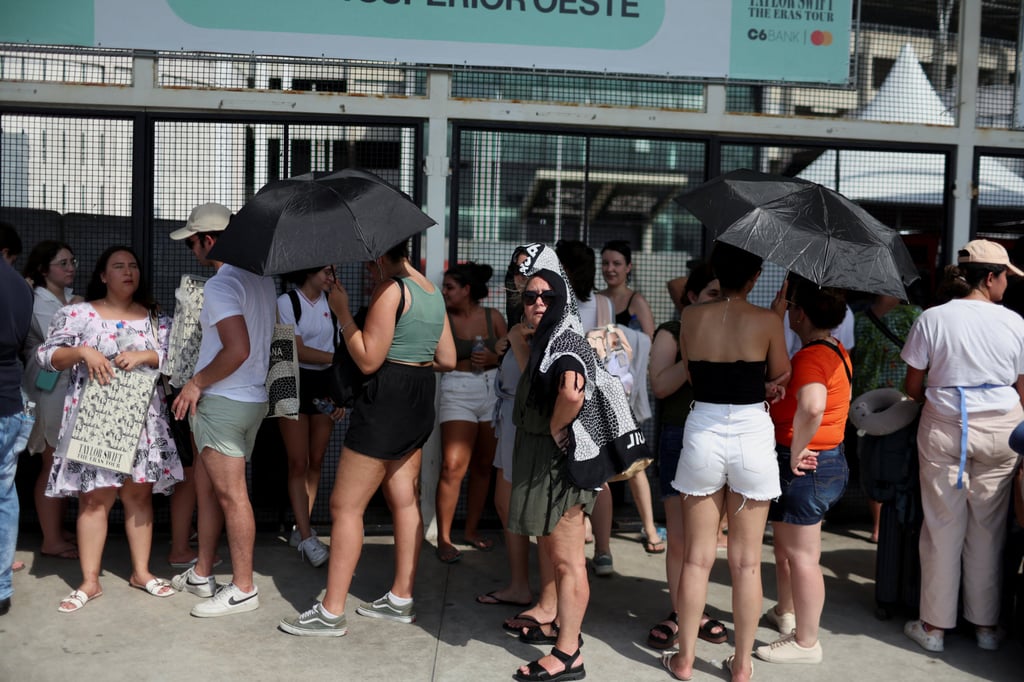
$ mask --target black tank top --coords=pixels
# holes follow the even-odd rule
[[[614,319],[617,325],[624,326],[628,326],[630,321],[631,321],[632,315],[629,310],[629,307],[632,301],[635,296],[636,292],[633,292],[630,297],[624,310],[616,314]]]
[[[688,365],[693,387],[694,400],[704,402],[719,404],[752,404],[765,402],[766,361],[740,361],[730,362],[690,361]]]

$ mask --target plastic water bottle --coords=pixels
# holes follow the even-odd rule
[[[323,398],[315,398],[311,401],[318,411],[326,415],[332,415],[336,408],[334,404],[331,400]]]
[[[487,350],[482,336],[476,335],[474,341],[472,348],[472,352],[477,352]],[[474,362],[472,363],[472,370],[474,374],[480,374],[484,371],[482,366]]]
[[[18,415],[20,422],[13,446],[13,453],[18,454],[25,450],[36,418],[36,403],[25,399],[24,392],[22,392],[23,398],[23,411]]]
[[[631,314],[631,316],[627,326],[631,329],[640,331],[642,327],[640,323],[636,314]]]
[[[115,340],[119,353],[133,350],[134,340],[135,336],[131,330],[125,326],[124,322],[118,322],[116,326],[116,333]]]

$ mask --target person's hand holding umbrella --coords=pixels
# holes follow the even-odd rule
[[[769,308],[778,315],[783,320],[788,307],[788,285],[789,281],[787,277],[783,282],[781,287],[775,296]]]
[[[334,312],[339,324],[339,333],[344,341],[346,328],[354,323],[354,319],[350,311],[349,304],[349,296],[346,289],[340,282],[335,279],[331,284],[331,286],[327,294],[327,298],[330,309]]]

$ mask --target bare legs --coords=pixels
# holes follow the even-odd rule
[[[230,457],[210,448],[204,448],[200,454],[196,468],[196,482],[199,499],[199,558],[195,570],[196,574],[203,576],[212,576],[214,556],[221,529],[226,524],[233,573],[232,581],[237,588],[246,593],[253,591],[253,556],[255,537],[255,523],[245,479],[245,459],[241,457]]]
[[[442,554],[455,552],[451,531],[462,482],[468,469],[470,474],[465,531],[466,540],[473,542],[479,538],[478,527],[488,493],[496,443],[494,432],[490,422],[473,422],[456,420],[442,423],[443,465],[436,493],[436,505],[438,525],[438,549]]]
[[[556,647],[566,654],[576,653],[584,615],[589,601],[589,582],[587,577],[584,550],[584,515],[581,507],[574,507],[564,515],[550,535],[537,538],[543,567],[545,560],[551,568],[556,599],[559,629]],[[553,674],[563,670],[563,663],[549,654],[539,659],[539,664]],[[576,662],[577,667],[584,662],[581,656]],[[526,673],[526,665],[519,669]]]
[[[34,486],[34,503],[43,537],[40,549],[41,553],[47,555],[55,555],[71,559],[77,558],[75,544],[66,538],[63,530],[62,523],[67,503],[65,497],[53,498],[46,496],[45,491],[49,475],[52,469],[54,448],[47,444],[41,456],[41,469]]]
[[[684,545],[684,558],[677,590],[677,610],[679,614],[679,653],[672,658],[672,670],[678,677],[687,678],[692,676],[699,625],[706,600],[709,575],[716,556],[716,539],[723,506],[727,508],[730,532],[728,556],[733,589],[733,610],[735,625],[735,654],[732,679],[736,682],[749,681],[752,670],[751,654],[762,603],[761,565],[761,546],[769,505],[768,501],[747,500],[733,492],[723,489],[706,497],[685,496],[682,502]]]
[[[498,470],[495,487],[495,498],[496,508],[503,526],[509,569],[509,581],[507,586],[492,593],[494,598],[517,603],[528,603],[533,599],[529,583],[529,548],[530,542],[528,537],[507,531],[508,523],[511,483],[505,479],[502,470]]]
[[[168,556],[168,563],[186,563],[197,557],[197,553],[192,550],[189,543],[192,529],[192,521],[196,506],[196,494],[194,478],[194,466],[183,467],[184,480],[176,484],[170,500],[171,544]]]
[[[102,590],[99,580],[103,551],[107,534],[109,512],[120,493],[125,512],[125,526],[130,552],[132,567],[130,582],[136,585],[144,585],[154,577],[148,566],[152,540],[152,483],[136,483],[126,480],[123,488],[109,487],[81,493],[79,497],[79,512],[77,527],[80,548],[79,557],[82,574],[82,581],[78,589],[91,597],[99,594]],[[61,604],[70,605],[67,601]]]
[[[805,526],[773,521],[779,603],[776,608],[778,613],[795,613],[797,626],[797,643],[803,647],[813,647],[818,640],[818,629],[825,598],[825,588],[820,563],[821,541],[821,523]]]
[[[288,491],[296,526],[302,540],[309,538],[312,533],[310,518],[319,485],[322,461],[329,442],[334,422],[326,415],[310,415],[300,414],[297,420],[280,419],[279,423],[288,458]]]
[[[331,512],[334,520],[331,535],[332,546],[337,549],[330,554],[327,588],[322,604],[331,613],[342,614],[353,576],[363,545],[363,514],[376,489],[383,484],[385,497],[393,516],[395,527],[395,574],[391,590],[396,597],[412,597],[416,570],[422,539],[422,520],[418,500],[418,483],[422,451],[417,450],[396,461],[380,460],[343,448],[331,498]]]
[[[662,545],[654,521],[652,498],[649,480],[644,470],[627,480],[634,500],[634,503],[641,520],[646,545]]]

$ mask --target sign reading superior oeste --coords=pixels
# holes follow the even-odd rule
[[[417,64],[514,67],[549,70],[569,70],[710,79],[785,81],[842,84],[849,82],[852,0],[307,0],[289,3],[272,0],[50,0],[45,3],[5,3],[0,10],[0,41],[8,42],[364,59]]]

